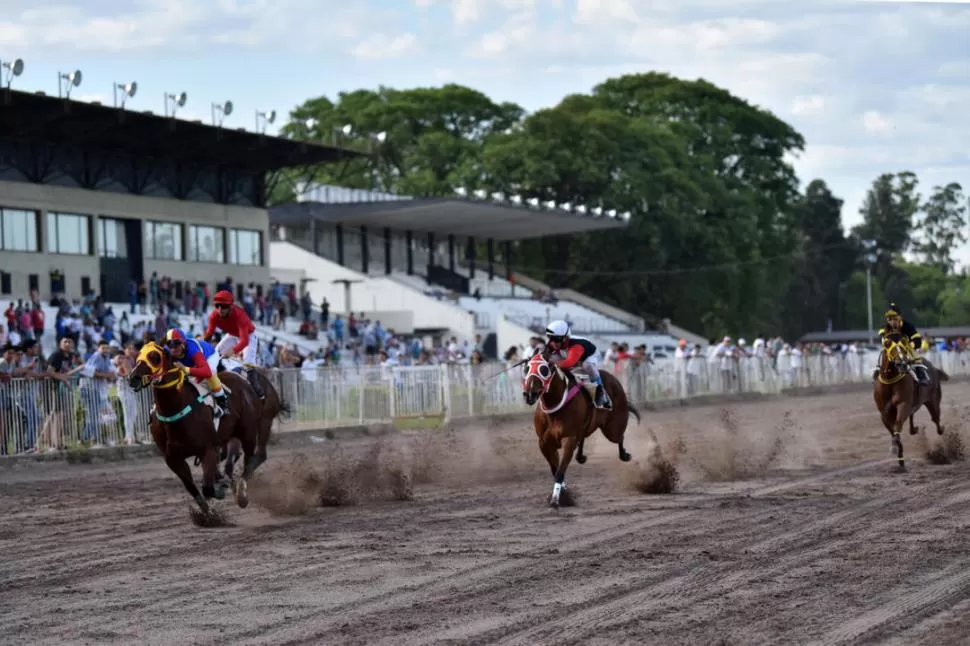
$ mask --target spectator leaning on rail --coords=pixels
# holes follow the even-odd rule
[[[253,366],[259,366],[258,341],[254,334],[255,326],[244,310],[234,303],[232,293],[226,290],[221,290],[214,295],[215,310],[210,314],[208,324],[203,340],[207,342],[211,340],[217,329],[222,330],[226,334],[215,347],[216,352],[223,358],[229,358],[240,354],[243,362]],[[247,378],[261,400],[265,395],[259,382],[259,376],[255,371],[247,370]]]

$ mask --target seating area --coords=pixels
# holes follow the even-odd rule
[[[523,327],[538,331],[542,331],[549,320],[560,319],[568,321],[576,333],[590,335],[604,335],[633,332],[630,326],[578,304],[561,300],[555,303],[549,303],[527,298],[500,298],[484,297],[480,299],[472,296],[460,296],[459,303],[463,308],[476,313],[476,317],[494,323],[501,316]]]

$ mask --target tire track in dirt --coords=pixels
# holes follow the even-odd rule
[[[813,563],[823,556],[837,552],[849,545],[884,533],[882,525],[873,526],[868,517],[879,510],[915,501],[932,492],[934,499],[939,496],[940,483],[933,483],[889,497],[857,505],[852,509],[814,523],[813,533],[789,532],[754,544],[769,544],[775,552],[769,566],[764,568],[740,568],[733,560],[715,565],[694,563],[667,571],[632,588],[616,592],[592,605],[585,603],[578,607],[567,607],[556,613],[562,616],[537,624],[533,621],[525,628],[512,634],[488,635],[488,641],[499,638],[512,644],[529,644],[554,640],[558,643],[581,642],[583,637],[603,634],[604,630],[656,610],[676,598],[677,606],[690,607],[704,600],[720,597],[734,589],[747,586],[759,579],[782,575],[795,568]],[[964,505],[970,500],[970,489],[964,481],[953,480],[963,489],[933,504],[895,519],[902,524],[922,522],[953,506]],[[718,540],[726,552],[738,552],[753,537],[749,536],[733,541]],[[843,537],[826,539],[823,529],[838,526]],[[796,551],[780,556],[782,548]]]
[[[504,589],[526,579],[540,578],[542,573],[532,569],[523,570],[523,561],[548,553],[546,549],[528,549],[457,570],[449,575],[435,578],[417,585],[407,584],[360,598],[354,602],[313,612],[291,614],[285,625],[264,626],[256,630],[235,634],[232,639],[215,643],[246,643],[303,644],[321,640],[330,632],[351,619],[358,620],[371,614],[384,614],[435,599],[440,596],[464,595],[471,592],[477,595],[489,590]],[[627,536],[639,534],[643,531],[694,519],[704,514],[705,508],[669,513],[663,516],[621,521],[607,528],[574,536],[556,536],[560,556],[581,553],[601,543],[611,543]],[[712,500],[766,496],[869,470],[885,464],[888,460],[879,460],[807,475],[784,482],[763,486],[756,483],[748,490],[735,495],[713,495]],[[749,521],[778,513],[772,507],[756,513]],[[300,625],[306,623],[313,623],[311,635]],[[562,564],[554,564],[550,568],[559,569]]]
[[[882,642],[891,633],[902,630],[970,598],[970,557],[947,565],[943,571],[936,572],[930,581],[924,582],[914,591],[895,595],[891,601],[845,622],[816,641],[810,642],[810,646],[838,646],[844,644],[862,644]]]

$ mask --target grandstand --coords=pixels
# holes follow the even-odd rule
[[[334,313],[362,312],[369,318],[383,320],[398,333],[467,338],[478,333],[485,341],[486,354],[494,357],[512,346],[523,346],[554,317],[570,321],[576,333],[589,337],[604,348],[614,341],[656,349],[672,348],[678,336],[706,345],[703,338],[667,324],[664,330],[649,330],[643,319],[572,290],[554,288],[512,271],[510,260],[513,242],[525,239],[626,227],[623,215],[564,205],[534,203],[529,208],[503,196],[488,196],[423,199],[331,186],[304,187],[299,201],[271,207],[270,265],[274,273],[301,277],[315,303],[326,299]]]

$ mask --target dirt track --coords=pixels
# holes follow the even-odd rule
[[[929,465],[924,439],[906,436],[910,474],[890,475],[889,436],[880,428],[868,393],[648,413],[644,419],[681,471],[680,491],[670,496],[644,495],[634,490],[645,464],[620,464],[611,445],[595,441],[588,464],[572,466],[566,481],[579,494],[577,507],[554,512],[544,505],[552,484],[529,427],[476,428],[373,445],[357,442],[338,450],[326,443],[302,454],[277,449],[251,491],[254,501],[247,511],[221,503],[234,526],[204,530],[190,524],[187,495],[159,460],[103,466],[40,464],[0,470],[0,644],[487,644],[722,644],[961,643],[970,638],[970,465]],[[963,435],[969,386],[952,384],[943,411],[950,432]],[[633,427],[628,446],[636,458],[647,455],[647,431]],[[401,473],[417,482],[410,502],[399,485]],[[320,508],[319,498],[357,505]]]

